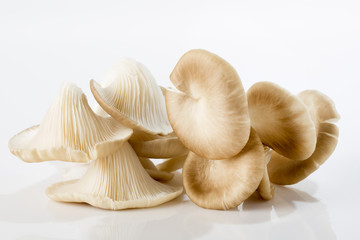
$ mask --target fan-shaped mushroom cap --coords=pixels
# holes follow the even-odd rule
[[[132,130],[122,125],[113,119],[109,118],[103,118],[95,114],[90,107],[85,96],[80,88],[70,83],[63,84],[50,108],[46,114],[41,124],[22,131],[9,140],[9,148],[12,153],[27,162],[36,162],[53,160],[57,160],[77,162],[87,162],[91,159],[101,158],[114,152],[121,147],[122,143],[128,140],[132,134]]]
[[[131,147],[128,143],[124,143],[122,147],[115,153],[104,158],[92,162],[86,174],[80,179],[54,184],[48,188],[46,192],[49,197],[55,201],[70,202],[84,202],[96,207],[116,210],[130,208],[153,207],[174,199],[182,193],[182,186],[166,184],[153,180],[141,165],[140,161]]]
[[[247,93],[250,117],[252,126],[255,129],[264,145],[268,146],[283,156],[297,160],[303,160],[309,157],[314,152],[316,143],[316,131],[315,126],[305,105],[298,97],[293,95],[283,88],[271,82],[258,82],[251,87]]]
[[[188,151],[188,149],[184,147],[184,146],[179,140],[177,137],[166,137],[168,138],[164,138],[147,141],[130,141],[130,143],[133,148],[139,157],[156,158],[172,158],[177,156],[186,154]]]
[[[208,160],[198,156],[194,153],[190,152],[183,166],[183,183],[187,194],[192,201],[199,206],[204,208],[224,210],[236,207],[249,197],[257,188],[264,174],[265,164],[264,149],[259,137],[256,134],[254,130],[251,130],[249,141],[239,154],[231,158],[222,160]]]
[[[317,139],[316,148],[313,154],[307,159],[303,161],[293,161],[292,159],[284,157],[274,152],[268,165],[268,171],[271,182],[284,185],[294,184],[304,179],[316,170],[328,159],[335,149],[338,141],[339,130],[335,123],[339,118],[339,115],[336,110],[335,106],[331,99],[318,91],[309,90],[302,92],[298,95],[308,108],[313,120],[315,123],[317,131]]]
[[[190,50],[181,57],[170,76],[170,80],[180,92],[166,90],[166,104],[169,120],[176,134],[185,146],[190,150],[198,155],[208,159],[218,159],[229,158],[239,153],[246,143],[249,137],[250,127],[246,96],[242,84],[238,75],[234,68],[223,59],[212,53],[202,50]]]
[[[164,97],[160,88],[148,69],[141,64],[131,59],[122,59],[113,66],[105,77],[102,86],[93,80],[90,83],[91,90],[96,100],[103,110],[125,126],[151,134],[160,134],[167,135],[173,131],[168,120],[166,110]]]

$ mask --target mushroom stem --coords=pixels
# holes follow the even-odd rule
[[[47,195],[55,201],[72,202],[85,202],[97,207],[114,210],[127,208],[148,207],[155,206],[170,200],[178,196],[182,191],[182,187],[177,187],[163,184],[152,179],[142,166],[130,144],[126,142],[117,152],[102,159],[92,161],[87,172],[80,180],[76,180],[58,183],[51,186],[47,189]]]
[[[177,137],[170,137],[166,138],[158,139],[147,141],[129,141],[132,147],[139,157],[154,158],[160,158],[160,159],[176,157],[188,153],[188,149],[181,143]]]
[[[274,188],[271,184],[268,173],[267,166],[267,165],[271,159],[272,149],[265,146],[264,145],[265,159],[265,166],[264,175],[261,181],[257,190],[263,200],[269,200],[273,198],[274,192]]]
[[[171,180],[174,176],[174,174],[165,171],[161,171],[157,169],[157,168],[151,160],[147,158],[141,157],[139,157],[139,159],[142,165],[149,175],[154,179],[160,181],[167,181]]]
[[[164,162],[157,165],[156,166],[159,170],[168,172],[172,172],[182,168],[186,159],[188,155],[189,154],[187,154],[173,158],[165,160]]]

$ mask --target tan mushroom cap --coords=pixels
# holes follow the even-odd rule
[[[235,156],[231,158],[222,160],[208,160],[198,156],[194,153],[190,152],[188,157],[185,162],[183,168],[183,179],[184,187],[188,196],[194,203],[203,208],[224,210],[233,208],[238,206],[252,194],[256,191],[264,174],[265,166],[265,159],[263,146],[259,138],[256,134],[254,130],[251,130],[250,138],[243,150]]]
[[[316,132],[315,125],[305,105],[300,99],[283,88],[271,82],[258,82],[248,90],[247,95],[250,115],[252,127],[255,129],[264,145],[271,147],[274,151],[286,157],[296,160],[303,160],[311,156],[315,149],[316,143]]]
[[[313,154],[307,159],[303,161],[294,161],[291,159],[287,158],[275,153],[273,153],[271,160],[268,165],[268,171],[271,182],[278,184],[287,185],[294,184],[304,179],[319,168],[330,156],[335,149],[338,141],[339,130],[335,123],[339,118],[339,115],[336,110],[335,106],[331,99],[318,91],[309,90],[302,92],[298,95],[308,108],[311,115],[316,125],[317,133],[317,139],[316,148]]]
[[[169,137],[167,138],[158,139],[147,141],[130,141],[130,143],[133,148],[139,157],[156,158],[171,158],[186,154],[189,150],[181,143],[177,137]]]
[[[65,82],[59,90],[57,95],[45,116],[41,124],[22,131],[9,140],[9,148],[12,153],[27,162],[37,162],[55,160],[78,162],[88,162],[92,159],[101,158],[114,152],[121,147],[121,145],[131,137],[133,131],[110,118],[104,118],[97,115],[92,111],[82,90],[73,84]]]
[[[172,183],[165,184],[156,181],[152,179],[142,166],[134,151],[128,143],[124,143],[122,147],[115,153],[97,161],[92,161],[88,170],[82,178],[78,180],[67,181],[54,184],[47,189],[46,194],[52,199],[56,201],[67,202],[84,202],[99,208],[117,210],[129,208],[139,208],[156,206],[173,199],[180,195],[183,189],[181,185],[172,185]]]
[[[168,120],[166,111],[165,100],[161,90],[149,70],[142,64],[131,59],[122,59],[113,66],[105,77],[102,86],[93,80],[90,83],[91,90],[96,100],[103,110],[124,125],[136,130],[142,131],[149,134],[158,134],[167,135],[173,131]]]
[[[245,92],[239,77],[236,71],[228,62],[216,55],[204,50],[190,50],[181,57],[170,76],[170,80],[180,92],[167,90],[165,94],[166,100],[166,104],[169,120],[176,134],[184,145],[190,150],[198,155],[208,159],[218,159],[229,158],[239,153],[246,143],[249,137],[250,129],[250,123]]]

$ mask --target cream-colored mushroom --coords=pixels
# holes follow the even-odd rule
[[[141,64],[131,59],[122,59],[115,64],[106,75],[102,86],[93,80],[90,83],[91,90],[96,100],[102,109],[118,121],[128,127],[138,131],[152,135],[160,134],[165,136],[173,131],[168,120],[166,110],[164,97],[160,88],[148,69]]]
[[[255,129],[264,145],[268,146],[278,153],[286,157],[296,160],[304,160],[311,156],[315,149],[316,143],[316,132],[315,125],[305,105],[297,96],[293,95],[283,88],[271,82],[258,82],[248,90],[247,95],[251,125]]]
[[[209,160],[201,157],[192,152],[190,152],[188,157],[185,162],[183,168],[183,182],[187,194],[192,201],[199,206],[204,208],[224,210],[236,207],[249,197],[258,187],[264,175],[265,167],[265,158],[263,145],[254,130],[251,130],[250,137],[247,143],[240,153],[233,157],[228,159],[216,160]]]
[[[68,202],[84,202],[99,208],[118,210],[120,209],[150,207],[158,205],[171,200],[178,196],[182,193],[182,186],[161,183],[153,180],[141,165],[139,160],[129,143],[125,142],[118,151],[104,158],[92,161],[88,170],[81,179],[58,183],[54,184],[48,188],[46,192],[49,197],[55,201]]]
[[[81,89],[70,83],[63,84],[51,106],[45,116],[41,124],[22,131],[9,140],[9,148],[12,153],[27,162],[36,162],[53,160],[57,160],[77,162],[88,162],[92,159],[102,158],[114,152],[120,148],[121,144],[129,139],[133,132],[132,130],[122,125],[113,119],[100,117],[94,113],[88,104],[87,100]]]
[[[165,94],[167,111],[170,123],[174,131],[186,148],[198,155],[207,159],[221,159],[233,157],[244,147],[249,137],[250,129],[250,124],[246,96],[242,84],[238,75],[234,68],[225,60],[214,54],[204,50],[190,50],[181,57],[171,74],[170,79],[178,91],[166,90]],[[191,160],[195,155],[191,154]]]
[[[271,182],[284,185],[294,184],[302,180],[315,171],[328,159],[335,149],[338,141],[339,130],[335,123],[340,118],[332,101],[329,97],[317,91],[311,90],[301,92],[298,96],[304,102],[316,126],[317,138],[316,149],[310,157],[303,161],[295,161],[291,158],[287,158],[274,152],[268,165],[268,171]]]

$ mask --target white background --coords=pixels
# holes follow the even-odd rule
[[[0,112],[0,239],[229,239],[359,239],[360,193],[359,130],[360,44],[360,10],[358,1],[229,1],[98,1],[0,1]],[[50,201],[44,193],[47,186],[64,178],[64,165],[49,163],[27,164],[11,155],[7,147],[8,139],[21,130],[39,123],[47,110],[58,88],[63,81],[75,82],[87,94],[90,104],[95,103],[89,91],[89,79],[101,81],[107,70],[121,57],[132,57],[147,66],[161,85],[170,86],[168,77],[181,55],[192,48],[203,48],[222,56],[236,68],[246,89],[257,81],[272,81],[295,93],[308,89],[317,89],[327,94],[334,100],[341,115],[339,144],[334,154],[320,169],[301,183],[286,187],[276,186],[274,199],[266,202],[254,197],[244,202],[238,209],[229,211],[216,211],[201,209],[183,196],[176,200],[156,208],[113,212],[101,210],[82,204],[65,204]]]

